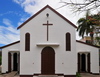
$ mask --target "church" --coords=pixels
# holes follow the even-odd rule
[[[20,41],[17,41],[13,43],[0,47],[1,50],[2,48],[2,73],[5,73],[13,71],[18,71],[20,77],[76,77],[76,72],[82,72],[86,73],[99,74],[99,49],[100,47],[88,44],[87,43],[76,40],[76,29],[77,27],[70,21],[48,5],[47,5],[39,11],[23,23],[16,29],[20,29]]]

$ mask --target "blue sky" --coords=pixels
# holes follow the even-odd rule
[[[31,16],[31,15],[24,11],[24,10],[20,5],[15,2],[13,1],[15,0],[6,0],[6,3],[5,0],[2,0],[0,3],[0,46],[4,46],[5,45],[16,41],[19,40],[19,30],[17,30],[17,27],[28,18]]]
[[[21,8],[21,6],[16,3],[12,0],[6,0],[6,3],[5,0],[2,0],[0,3],[0,21],[1,25],[0,23],[1,26],[2,24],[6,26],[8,26],[2,22],[4,18],[5,19],[7,19],[12,22],[11,23],[14,27],[17,27],[19,25],[17,23],[19,22],[20,18],[26,18],[30,16],[29,14],[25,12],[23,8]],[[13,20],[14,21],[12,21],[12,20]]]
[[[1,0],[0,3],[0,47],[11,43],[16,41],[20,40],[20,32],[21,31],[17,30],[17,27],[21,25],[21,24],[31,16],[33,15],[38,11],[48,4],[49,5],[64,16],[76,25],[77,25],[76,23],[79,18],[84,16],[84,13],[79,14],[81,15],[77,14],[73,14],[71,10],[73,10],[69,8],[72,8],[68,6],[58,9],[56,9],[60,7],[64,4],[60,3],[60,0],[8,0],[4,1],[6,0]],[[76,37],[79,38],[77,33]],[[69,1],[71,0],[66,0]]]

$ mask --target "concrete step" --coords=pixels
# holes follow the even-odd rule
[[[42,76],[38,75],[40,76],[32,76],[35,77],[52,77],[48,75]],[[51,76],[54,77],[65,77],[63,76],[59,76],[55,75],[57,76]]]
[[[58,75],[40,75],[37,77],[58,77]]]

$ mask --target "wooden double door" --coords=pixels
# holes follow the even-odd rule
[[[55,74],[55,52],[53,48],[51,47],[46,47],[44,48],[43,49],[41,55],[41,74],[48,74],[46,75],[51,74]]]

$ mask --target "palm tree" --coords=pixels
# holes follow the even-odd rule
[[[95,26],[95,34],[98,36],[95,37],[96,45],[100,45],[100,36],[97,35],[100,34],[100,12],[98,12],[98,14],[91,15],[91,20],[92,22]]]
[[[100,13],[92,15],[91,15],[89,19],[91,20],[92,24],[94,24],[96,26],[100,26]]]
[[[91,38],[91,43],[93,43],[93,38],[94,32],[93,34],[94,26],[89,17],[90,17],[89,12],[88,10],[86,13],[86,16],[83,18],[81,18],[77,21],[78,25],[77,31],[79,31],[79,36],[80,36],[84,37],[85,33],[86,35],[90,34]]]

